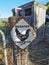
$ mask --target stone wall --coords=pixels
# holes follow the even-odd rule
[[[38,42],[40,43],[35,44],[31,43],[26,49],[22,50],[18,47],[15,45],[14,44],[14,48],[15,60],[15,64],[20,65],[48,65],[49,63],[49,51],[48,53],[49,49],[49,43],[42,41]]]
[[[49,63],[49,42],[43,41],[43,39],[41,39],[39,40],[38,38],[38,41],[36,37],[35,39],[28,47],[23,50],[19,48],[19,47],[14,44],[16,43],[13,43],[13,53],[14,55],[13,56],[15,65],[48,65]],[[10,20],[10,22],[11,22],[11,21]],[[12,25],[11,24],[11,26],[12,26]],[[39,27],[39,29],[40,29],[40,28]]]

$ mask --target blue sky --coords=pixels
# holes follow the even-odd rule
[[[10,11],[14,8],[24,4],[28,2],[33,1],[34,0],[0,0],[0,18],[5,18],[11,16],[12,16],[12,11]],[[49,0],[35,0],[38,2],[42,4],[46,4]]]

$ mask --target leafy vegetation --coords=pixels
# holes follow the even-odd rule
[[[7,37],[8,36],[10,32],[10,28],[8,23],[4,22],[0,22],[0,28],[4,33]]]
[[[0,22],[0,29],[4,32],[5,32],[6,26],[4,22]]]
[[[4,22],[0,22],[0,27],[6,26],[5,25],[5,23]]]

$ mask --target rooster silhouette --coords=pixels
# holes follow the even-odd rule
[[[29,33],[30,29],[27,30],[25,34],[21,34],[17,28],[15,30],[17,36],[21,41],[25,41],[29,36]]]

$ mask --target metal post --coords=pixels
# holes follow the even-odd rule
[[[3,32],[2,31],[1,29],[0,32],[2,36],[3,41],[4,53],[5,61],[5,65],[8,65],[7,56],[6,49],[6,45],[5,36]]]

